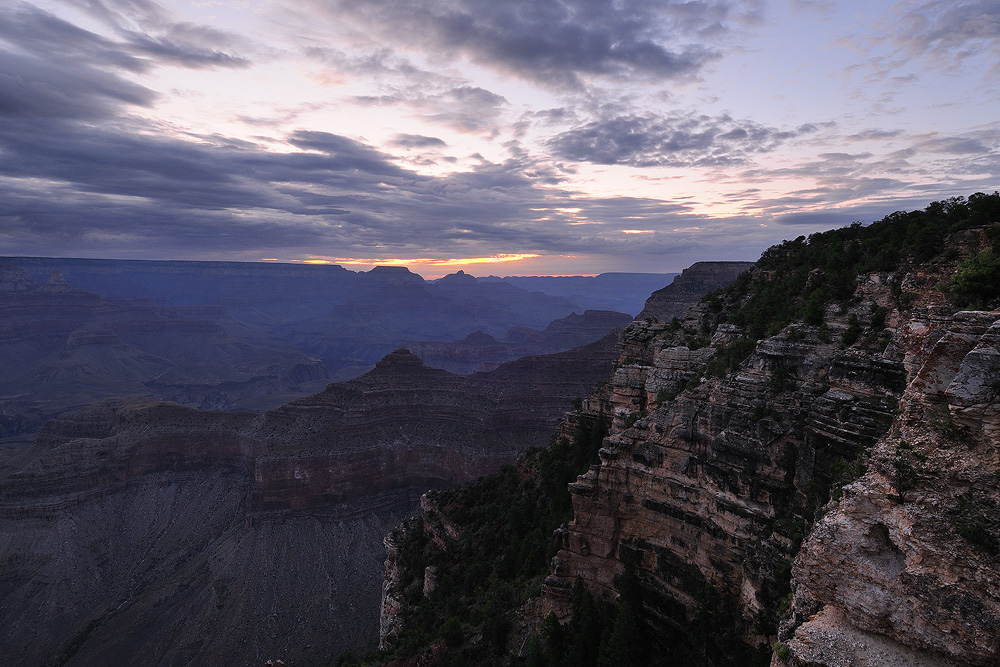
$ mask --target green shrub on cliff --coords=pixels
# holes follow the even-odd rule
[[[949,282],[950,292],[956,304],[961,307],[986,308],[995,305],[1000,296],[1000,252],[991,247],[967,258],[962,262]]]
[[[867,226],[861,223],[784,242],[765,251],[752,270],[744,273],[726,289],[711,295],[709,313],[718,322],[728,321],[744,327],[746,339],[751,342],[773,335],[793,321],[802,321],[814,325],[822,325],[826,310],[831,307],[847,308],[854,294],[858,276],[867,273],[896,271],[904,262],[923,263],[945,254],[947,236],[962,230],[1000,222],[1000,191],[989,195],[981,193],[931,203],[923,211],[897,212]],[[1000,299],[1000,227],[993,226],[988,232],[994,247],[966,259],[951,280],[949,291],[957,306],[984,305]],[[720,376],[720,370],[735,367],[749,352],[741,345],[740,356],[728,349],[709,371]],[[884,326],[884,312],[875,312],[871,326],[877,330]],[[858,340],[860,329],[848,337]]]

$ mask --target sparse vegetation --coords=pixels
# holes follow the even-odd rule
[[[790,654],[790,650],[788,646],[779,641],[775,643],[773,649],[775,654],[779,659],[783,660],[787,660]]]
[[[989,553],[993,554],[997,552],[998,545],[989,531],[989,521],[986,513],[977,500],[973,487],[970,486],[959,498],[954,523],[956,529],[960,536]]]

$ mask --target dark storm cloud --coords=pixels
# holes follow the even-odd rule
[[[594,76],[635,76],[660,80],[692,76],[719,53],[701,44],[701,40],[725,33],[732,23],[752,19],[757,5],[714,1],[689,2],[633,0],[611,3],[588,0],[516,0],[501,2],[490,0],[369,0],[363,3],[345,0],[315,4],[339,21],[350,20],[393,44],[441,55],[460,54],[481,65],[554,86],[579,87],[584,78]]]
[[[793,131],[782,131],[747,120],[735,120],[728,116],[715,117],[693,114],[676,114],[668,117],[654,116],[622,115],[591,122],[560,134],[550,140],[549,145],[555,155],[564,159],[611,165],[620,164],[638,167],[668,166],[673,167],[715,167],[747,163],[752,154],[771,151],[786,140],[815,131],[815,126],[803,126]]]

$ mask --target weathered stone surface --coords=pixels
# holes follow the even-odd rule
[[[856,634],[855,627],[882,635],[886,644],[881,650],[906,665],[916,651],[926,664],[994,665],[1000,661],[1000,526],[995,518],[1000,499],[996,473],[1000,457],[997,447],[996,393],[984,386],[996,377],[994,356],[1000,312],[965,312],[941,321],[933,341],[921,347],[920,365],[904,395],[901,412],[888,435],[872,450],[869,473],[844,489],[844,496],[816,526],[796,559],[793,575],[795,595],[791,618],[784,628],[793,657],[803,664],[842,665],[843,655],[827,647],[818,658],[821,642],[809,617],[819,607],[825,611],[827,633]],[[913,481],[904,482],[898,473],[901,458],[917,472]],[[901,483],[906,483],[905,501],[900,503]],[[961,534],[973,522],[979,529]],[[900,447],[905,441],[912,450]]]
[[[654,627],[683,622],[695,609],[697,596],[709,580],[719,583],[738,601],[747,643],[774,642],[781,599],[788,589],[790,559],[799,552],[791,577],[793,608],[780,633],[796,665],[985,665],[998,663],[1000,572],[995,555],[1000,551],[997,429],[999,360],[997,312],[948,312],[938,293],[925,295],[940,278],[915,270],[916,274],[874,274],[858,279],[858,298],[847,312],[827,309],[825,330],[799,323],[757,343],[754,352],[734,372],[693,382],[715,352],[711,347],[692,351],[675,344],[695,334],[719,347],[741,336],[740,328],[726,324],[706,334],[696,308],[671,327],[654,321],[632,323],[623,335],[620,363],[607,392],[586,402],[587,407],[616,415],[600,453],[601,462],[570,485],[576,515],[559,540],[560,550],[543,590],[551,604],[566,606],[568,585],[579,575],[595,593],[615,597],[614,579],[628,560],[638,565],[646,621]],[[822,507],[844,463],[870,456],[867,475],[845,488],[838,502]],[[852,347],[838,344],[851,316],[864,327],[879,308],[889,329],[869,331]],[[894,296],[902,284],[912,308],[901,311]],[[913,466],[915,479],[901,482],[901,466]],[[799,547],[813,517],[821,517],[800,552]]]
[[[572,484],[575,516],[559,558],[563,569],[545,582],[549,596],[579,575],[595,589],[614,596],[613,579],[628,557],[639,563],[646,595],[657,602],[647,610],[657,623],[681,621],[708,580],[731,583],[749,617],[775,605],[781,583],[775,571],[791,556],[796,527],[792,518],[809,510],[814,486],[828,485],[831,465],[839,457],[854,458],[862,447],[875,441],[887,427],[903,384],[902,365],[873,354],[840,350],[836,345],[819,341],[814,332],[794,340],[782,334],[760,342],[755,353],[737,370],[723,379],[709,378],[669,400],[658,402],[654,399],[665,386],[677,390],[715,354],[713,349],[664,348],[653,355],[653,365],[629,364],[617,370],[607,401],[616,414],[613,430],[601,450],[601,464]],[[633,338],[654,347],[663,330],[653,325],[643,334],[632,324]],[[628,417],[642,411],[649,413],[638,420]],[[772,380],[779,371],[784,379],[779,383]]]

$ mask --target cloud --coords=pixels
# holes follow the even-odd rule
[[[753,154],[771,151],[787,140],[815,131],[815,126],[807,125],[791,131],[782,131],[747,120],[736,120],[726,115],[713,117],[707,115],[675,113],[667,116],[639,115],[621,115],[588,123],[559,134],[549,141],[549,146],[555,155],[564,159],[610,165],[621,164],[636,167],[668,166],[673,167],[714,167],[745,164]]]
[[[229,54],[203,45],[198,42],[217,43],[219,32],[189,24],[175,24],[168,29],[167,34],[155,36],[142,33],[127,34],[129,46],[136,52],[151,57],[161,64],[170,64],[193,69],[211,67],[246,68],[251,62],[246,58]]]
[[[393,90],[390,94],[374,96],[358,96],[353,99],[356,103],[366,106],[404,105],[418,112],[422,119],[463,132],[475,133],[493,129],[502,110],[508,103],[504,97],[482,88],[465,85],[451,86],[437,89],[433,86],[422,85]]]
[[[613,3],[598,3],[587,0],[571,0],[495,2],[491,0],[371,0],[361,3],[345,0],[312,3],[338,25],[348,22],[363,33],[372,34],[397,47],[440,57],[461,56],[479,65],[547,85],[565,88],[581,88],[590,77],[618,77],[666,80],[696,76],[702,67],[719,56],[719,52],[702,43],[727,33],[733,26],[753,19],[759,10],[755,3],[739,4],[715,0],[697,2],[629,0]]]
[[[413,149],[442,148],[447,146],[446,142],[439,138],[412,134],[401,134],[396,135],[390,144],[397,147]]]
[[[855,142],[860,141],[877,141],[896,138],[902,135],[902,130],[897,130],[868,129],[845,137],[847,141]]]
[[[127,79],[115,70],[138,73],[146,68],[146,64],[115,43],[30,6],[18,5],[0,11],[0,44],[5,42],[9,47],[0,51],[0,117],[24,122],[43,123],[48,119],[67,119],[94,120],[114,115],[124,105],[151,106],[157,97],[156,93]]]
[[[228,68],[243,68],[250,65],[248,58],[225,51],[256,48],[251,41],[234,33],[177,19],[170,10],[151,0],[65,0],[112,29],[122,39],[118,47],[127,53],[147,59],[151,64],[179,66],[192,69],[221,67]]]
[[[347,170],[360,171],[375,175],[404,176],[404,171],[391,162],[388,156],[369,146],[345,137],[325,132],[300,130],[293,133],[288,139],[288,143],[300,148],[324,153],[326,157],[320,158],[309,155],[300,155],[292,157],[299,167],[312,171],[333,172]],[[281,160],[274,160],[275,164]]]
[[[1000,0],[932,0],[915,6],[911,5],[905,7],[891,34],[894,42],[912,54],[937,64],[956,63],[971,57],[983,55],[992,60],[998,60],[1000,47]]]
[[[149,63],[131,53],[122,45],[83,29],[31,5],[17,4],[0,10],[0,42],[6,42],[19,51],[44,61],[67,64],[77,67],[110,67],[135,72],[142,72],[148,69]]]
[[[990,153],[991,149],[982,142],[981,138],[973,136],[943,136],[937,133],[932,133],[921,138],[916,145],[918,149],[935,153],[941,153],[957,155],[980,155]],[[1000,139],[1000,133],[992,133],[994,142]]]
[[[151,106],[157,96],[154,92],[115,75],[83,64],[72,67],[58,66],[32,58],[0,51],[0,118],[30,120],[56,118],[97,119],[115,113],[122,105]]]

